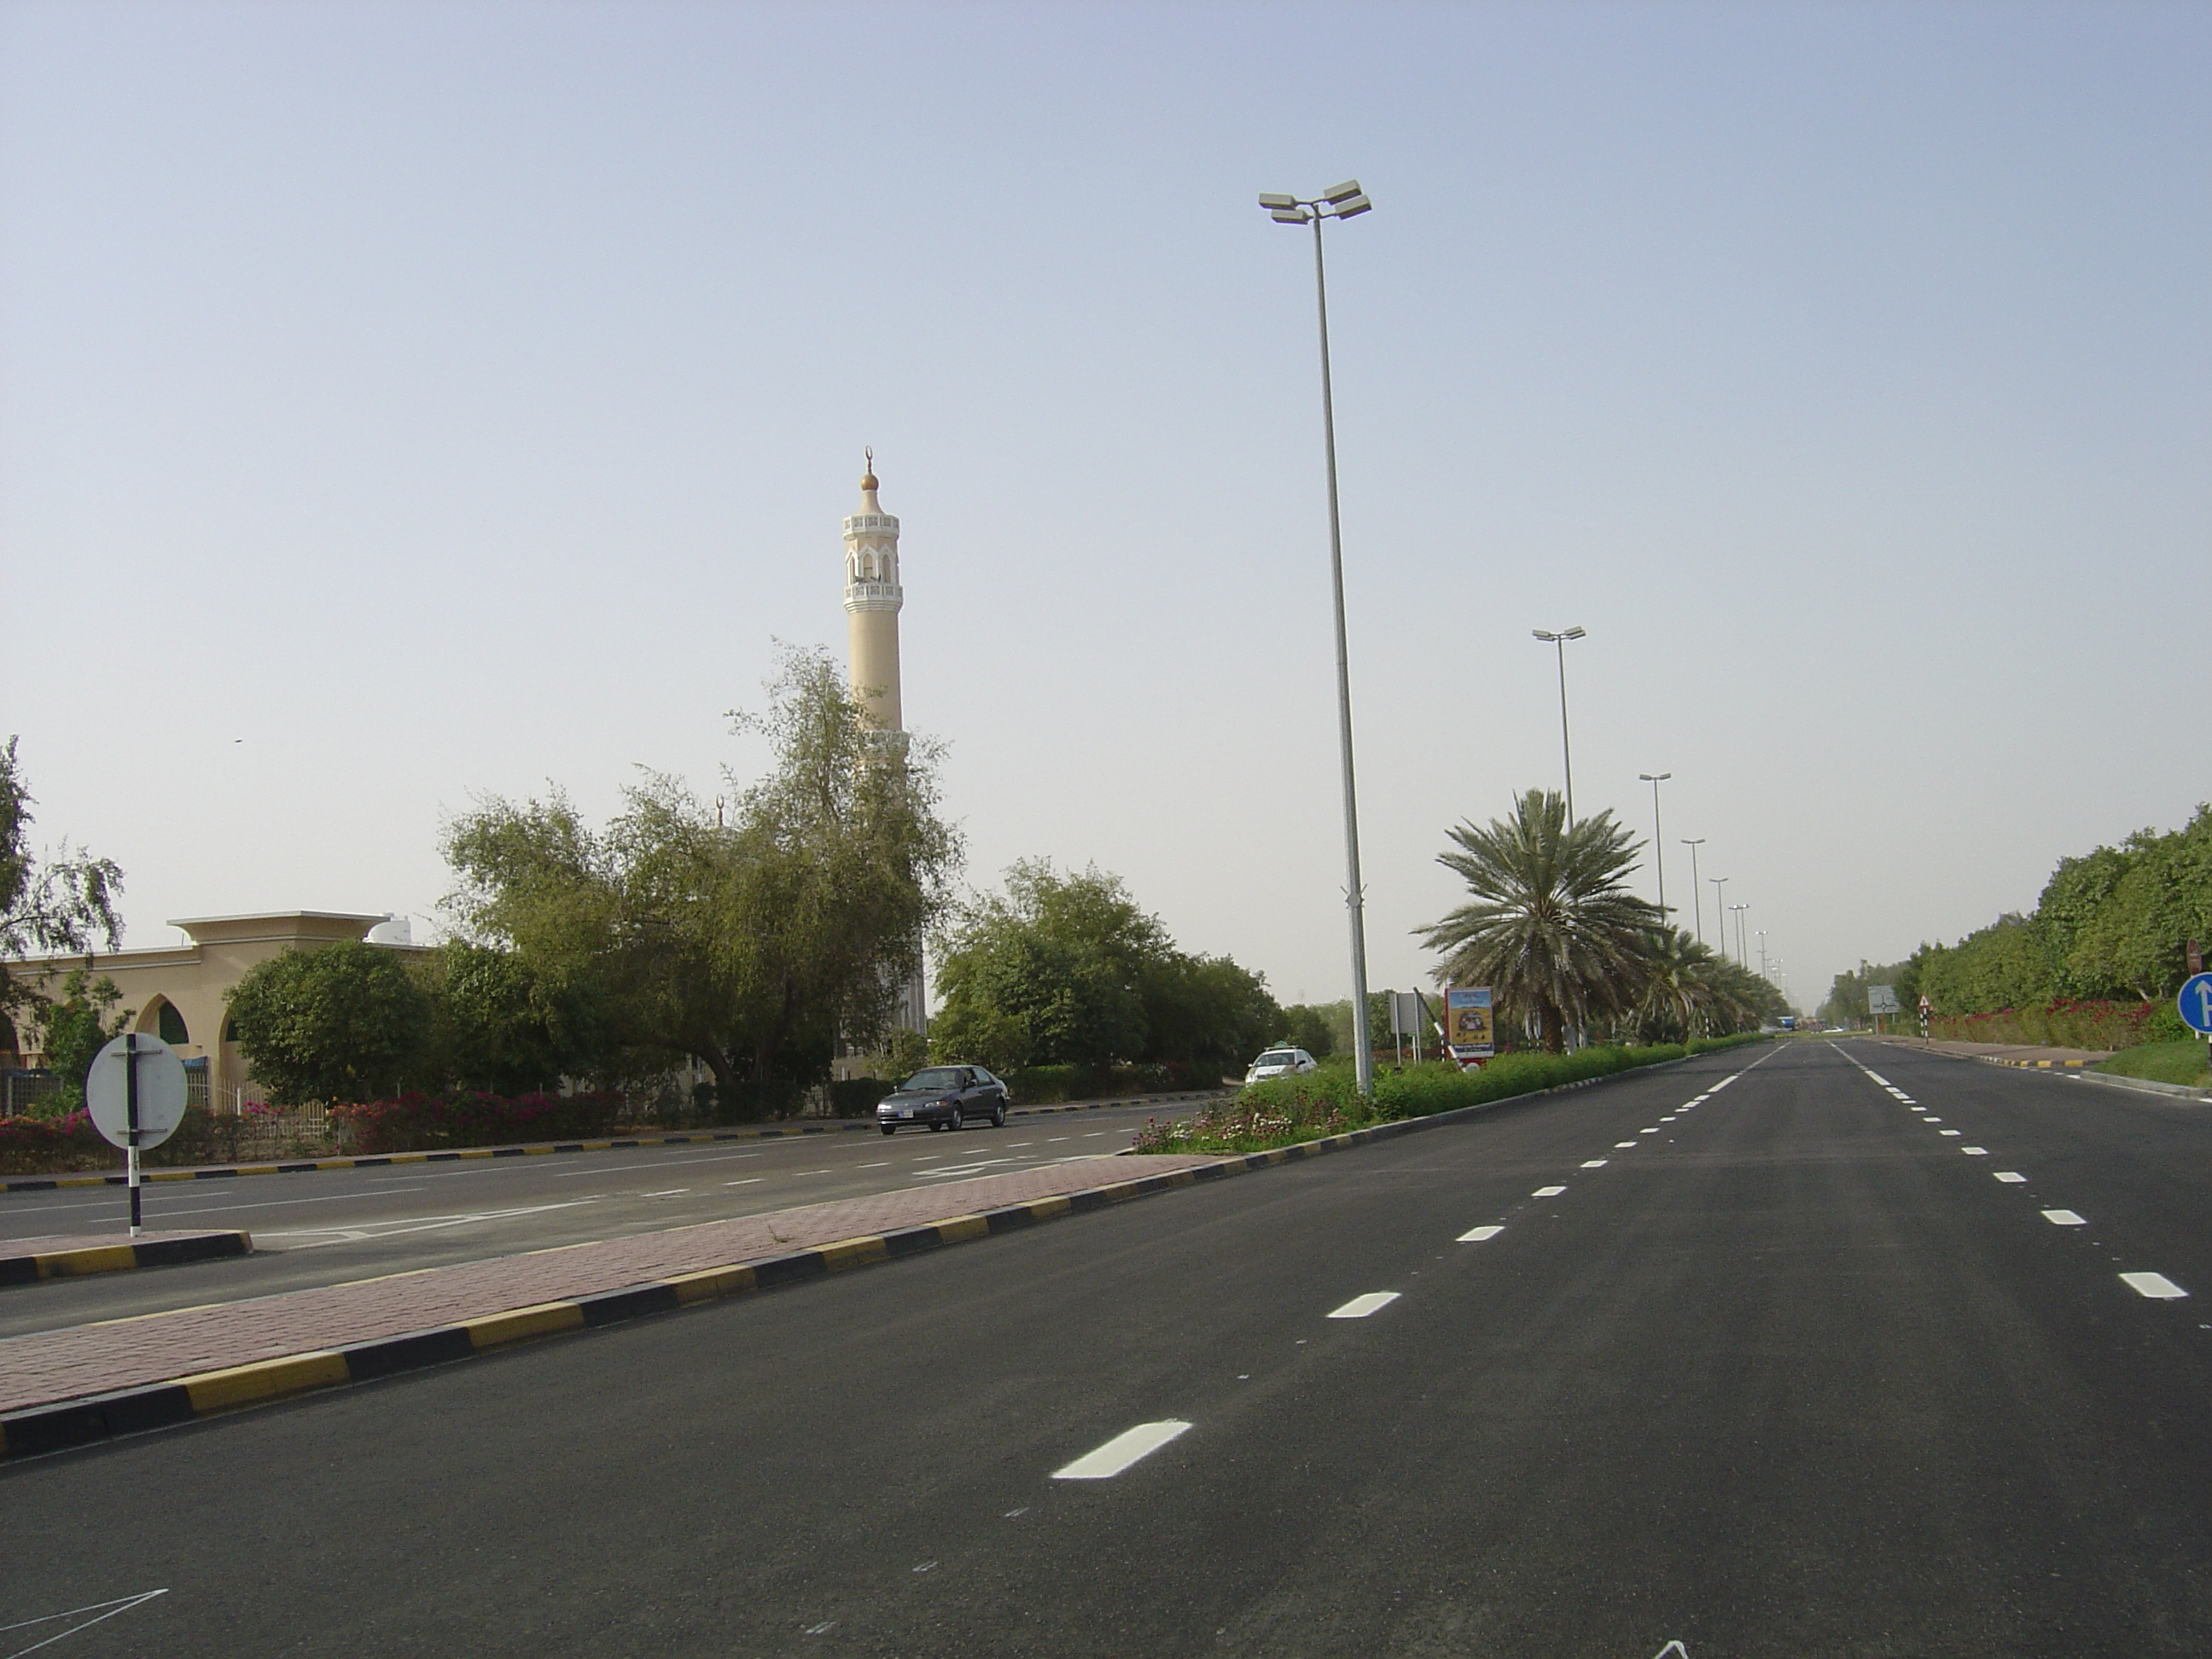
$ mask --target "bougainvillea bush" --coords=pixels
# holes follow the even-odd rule
[[[87,1111],[81,1109],[59,1116],[15,1116],[0,1118],[0,1174],[21,1176],[105,1169],[119,1161],[121,1155],[98,1134]]]
[[[543,1093],[507,1097],[471,1091],[441,1095],[409,1094],[392,1099],[331,1108],[331,1116],[343,1149],[353,1155],[459,1148],[599,1137],[610,1133],[623,1114],[623,1097],[615,1091],[565,1096]]]

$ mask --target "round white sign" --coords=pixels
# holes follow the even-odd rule
[[[119,1147],[130,1146],[129,1081],[134,1046],[137,1077],[137,1144],[142,1151],[159,1145],[169,1138],[183,1120],[188,1094],[183,1060],[160,1038],[147,1034],[127,1034],[108,1042],[89,1068],[85,1083],[86,1101],[93,1122],[105,1139]]]

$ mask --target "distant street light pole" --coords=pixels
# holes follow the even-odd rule
[[[1541,641],[1553,643],[1558,655],[1566,811],[1570,828],[1575,822],[1572,787],[1571,745],[1569,736],[1568,706],[1564,667],[1564,646],[1565,642],[1586,637],[1586,630],[1578,625],[1560,632],[1532,629],[1533,636]]]
[[[1761,977],[1768,977],[1768,962],[1766,948],[1767,930],[1756,930],[1755,936],[1758,939]]]
[[[1326,472],[1334,620],[1341,776],[1346,839],[1356,1086],[1362,1096],[1373,1094],[1373,1060],[1367,1027],[1368,990],[1364,946],[1363,894],[1359,859],[1339,498],[1322,228],[1324,219],[1346,219],[1370,211],[1372,204],[1356,180],[1349,180],[1310,200],[1273,193],[1260,195],[1259,204],[1277,223],[1312,226],[1316,268]]]
[[[1737,960],[1748,966],[1748,955],[1745,939],[1745,914],[1751,907],[1747,903],[1730,905],[1729,909],[1735,914],[1738,944]]]
[[[1727,946],[1727,921],[1723,904],[1724,894],[1720,890],[1730,878],[1706,878],[1717,887],[1716,903],[1717,929],[1722,957],[1725,960],[1728,957]]]
[[[1654,847],[1658,891],[1658,904],[1662,915],[1662,926],[1671,926],[1666,921],[1667,909],[1665,899],[1663,868],[1663,831],[1661,826],[1660,783],[1671,779],[1671,772],[1658,775],[1641,774],[1638,778],[1653,784],[1655,830]]]
[[[1702,920],[1701,888],[1698,875],[1698,848],[1704,844],[1705,838],[1689,839],[1684,838],[1681,843],[1690,848],[1692,864],[1693,918],[1698,942],[1702,945]]]

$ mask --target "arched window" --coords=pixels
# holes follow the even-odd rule
[[[237,1042],[237,1036],[234,1018],[226,1015],[222,1029],[222,1041],[226,1043],[232,1043]]]
[[[173,1003],[164,1000],[158,1008],[158,1034],[162,1042],[173,1046],[188,1044],[191,1042],[186,1021]]]

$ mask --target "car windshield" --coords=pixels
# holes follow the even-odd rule
[[[1271,1066],[1296,1064],[1298,1057],[1295,1051],[1286,1050],[1266,1052],[1255,1062],[1255,1066]]]
[[[902,1086],[902,1091],[909,1091],[950,1089],[960,1086],[960,1074],[955,1068],[936,1067],[923,1070],[908,1078]]]

